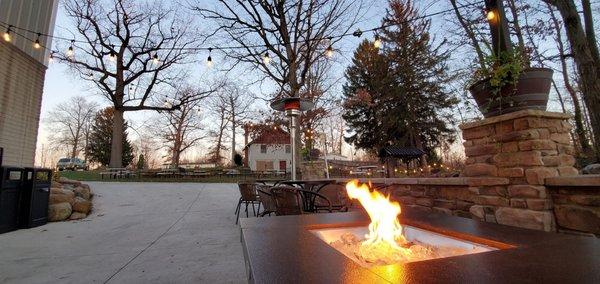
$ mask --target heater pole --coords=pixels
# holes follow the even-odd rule
[[[292,167],[291,178],[293,181],[297,179],[296,158],[297,153],[296,144],[296,136],[297,120],[297,116],[294,112],[290,111],[288,111],[288,116],[290,120],[290,127],[291,150],[292,157],[291,162]]]

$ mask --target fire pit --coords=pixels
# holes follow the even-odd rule
[[[368,268],[376,266],[407,263],[426,260],[448,257],[492,251],[499,249],[493,247],[464,240],[454,238],[412,226],[403,226],[405,238],[407,242],[405,246],[400,249],[393,249],[383,246],[364,247],[362,244],[365,240],[364,236],[369,233],[368,227],[364,227],[337,228],[312,230],[310,231],[331,246],[362,266]]]
[[[260,283],[337,283],[460,282],[581,282],[600,283],[600,240],[593,238],[543,232],[476,221],[464,218],[404,209],[384,196],[355,184],[355,188],[348,190],[349,196],[360,200],[366,212],[336,213],[241,219],[241,235],[249,282]]]
[[[492,251],[497,249],[488,246],[450,237],[411,226],[401,225],[396,217],[402,212],[399,204],[390,200],[378,191],[370,191],[368,184],[361,184],[357,181],[351,181],[346,186],[349,198],[358,199],[369,215],[371,222],[368,227],[339,228],[312,230],[314,234],[334,248],[364,267],[406,263],[455,256]]]

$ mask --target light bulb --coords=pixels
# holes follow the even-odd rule
[[[158,64],[159,63],[159,59],[157,54],[156,53],[153,57],[153,62],[154,64]]]
[[[487,12],[486,15],[487,20],[490,21],[490,22],[495,20],[496,18],[496,13],[492,10],[491,10]]]
[[[52,63],[54,60],[54,55],[53,57],[54,52],[52,52],[49,57],[49,63]]]
[[[334,52],[332,47],[331,44],[326,50],[325,54],[327,56],[325,57],[332,58],[334,53]]]
[[[11,29],[10,31],[11,26],[9,26],[3,35],[3,37],[6,42],[10,42],[11,40],[11,34],[10,36]]]
[[[207,67],[210,68],[213,66],[213,62],[211,56],[209,55],[206,62]]]
[[[380,48],[382,44],[380,37],[377,35],[376,34],[375,39],[373,44],[375,48]]]
[[[268,53],[266,51],[265,54],[263,57],[263,61],[265,65],[267,65],[271,62],[271,58],[270,58]]]

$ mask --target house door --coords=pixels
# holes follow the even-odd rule
[[[279,164],[279,169],[280,171],[284,171],[285,172],[287,168],[287,164],[285,160],[284,161],[280,161]]]

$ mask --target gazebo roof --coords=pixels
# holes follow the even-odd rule
[[[392,146],[388,146],[381,149],[379,155],[381,157],[389,157],[405,159],[415,159],[420,157],[426,153],[424,151],[414,147],[404,147]]]

